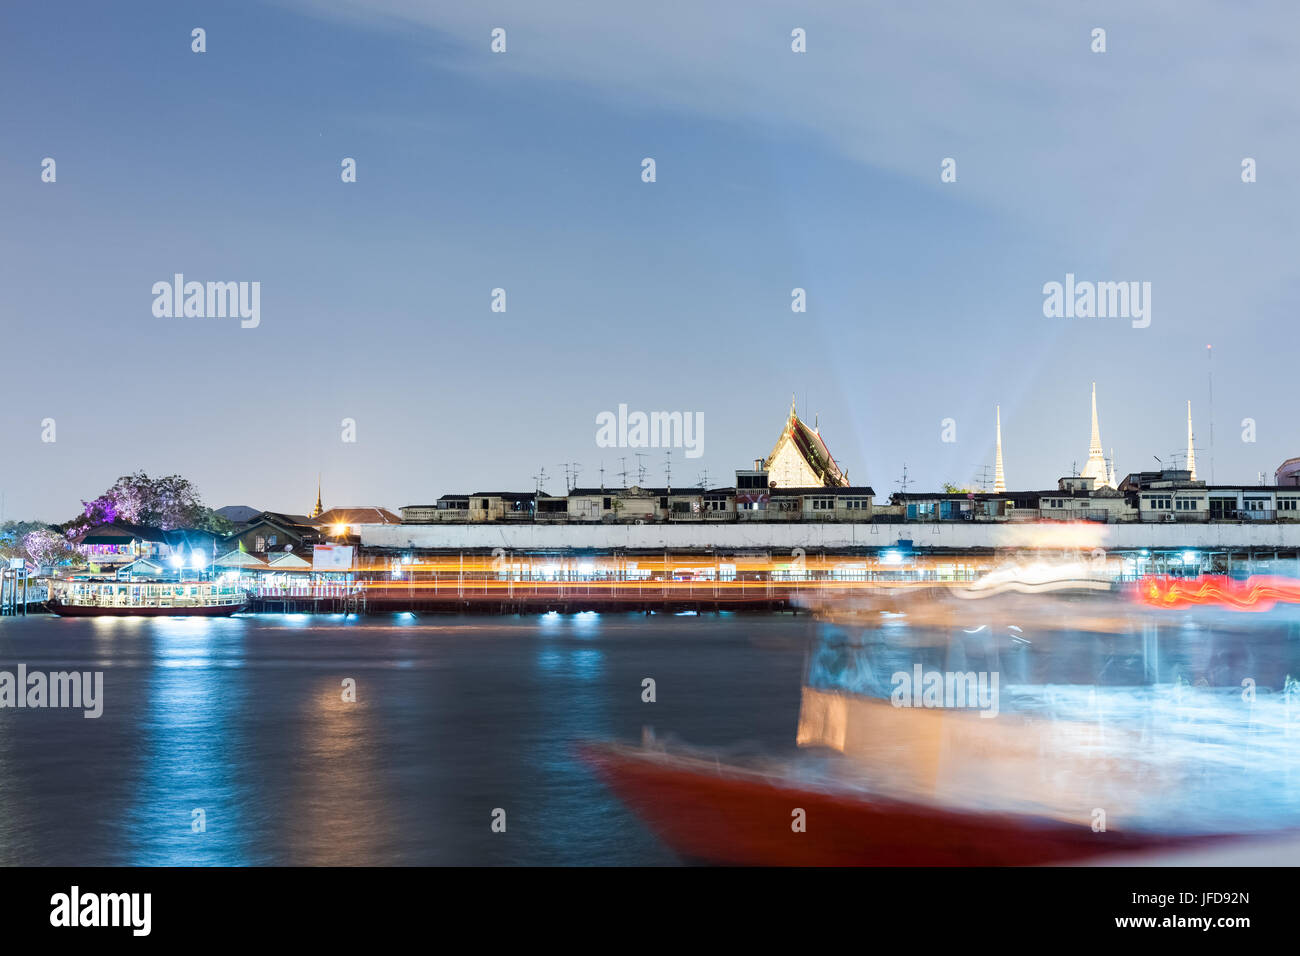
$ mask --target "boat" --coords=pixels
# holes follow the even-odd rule
[[[108,616],[228,616],[244,610],[248,604],[246,592],[236,585],[218,582],[115,581],[97,580],[63,580],[52,582],[47,606],[53,614],[68,617]]]
[[[1024,601],[1049,601],[1052,615],[1073,617],[1060,598],[1009,593],[968,605],[979,613],[967,621],[930,618],[932,598],[912,595],[921,605],[823,623],[813,641],[803,682],[794,746],[756,756],[663,743],[647,733],[640,746],[614,741],[583,741],[578,753],[604,784],[684,861],[720,865],[823,866],[957,866],[1078,865],[1296,839],[1300,832],[1300,796],[1291,779],[1300,762],[1300,737],[1287,731],[1300,683],[1261,693],[1247,708],[1236,685],[1213,686],[1182,670],[1206,642],[1205,631],[1174,624],[1160,640],[1142,611],[1128,629],[1108,630],[1100,622],[1124,615],[1081,597],[1075,606],[1095,622],[1073,631],[1030,626]],[[984,621],[1021,621],[1026,627],[972,626]],[[1125,595],[1114,593],[1109,601],[1132,606]]]
[[[612,792],[633,811],[685,862],[714,865],[779,866],[995,866],[1072,864],[1102,858],[1219,846],[1236,839],[1238,834],[1176,834],[1139,830],[1096,830],[1087,823],[1025,813],[959,809],[930,802],[811,785],[770,766],[751,767],[722,761],[704,752],[678,753],[615,743],[588,742],[580,745],[580,754]],[[802,830],[794,828],[799,811],[803,820]]]

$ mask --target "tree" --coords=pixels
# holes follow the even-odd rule
[[[66,563],[80,563],[81,557],[72,547],[66,536],[55,527],[39,522],[21,522],[9,521],[0,527],[0,558],[6,562],[12,558],[22,558],[38,565],[54,565]]]
[[[38,565],[56,565],[71,557],[73,553],[67,539],[61,533],[48,528],[43,528],[27,533],[23,539],[23,547],[31,561]]]
[[[204,505],[195,485],[180,474],[151,479],[143,470],[120,477],[108,491],[91,501],[83,501],[83,515],[74,519],[65,526],[71,533],[74,528],[81,531],[94,525],[118,521],[159,527],[163,529],[190,528],[228,534],[233,528],[232,523]]]

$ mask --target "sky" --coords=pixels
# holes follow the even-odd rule
[[[672,485],[727,485],[778,439],[793,396],[851,479],[887,497],[907,469],[911,491],[970,484],[993,462],[994,406],[1001,405],[1006,482],[1013,489],[1048,489],[1088,458],[1090,384],[1096,380],[1102,442],[1121,476],[1183,453],[1190,399],[1201,477],[1250,483],[1299,451],[1293,410],[1300,199],[1300,9],[1287,2],[892,3],[662,3],[235,0],[187,2],[5,4],[0,10],[0,482],[4,519],[66,520],[125,472],[183,473],[209,503],[305,513],[321,479],[325,506],[418,504],[452,492],[532,489],[542,468],[551,493],[564,491],[566,463],[580,463],[579,485],[618,485],[643,452],[647,484],[664,483],[663,449],[598,448],[596,417],[606,410],[678,411],[704,416],[702,455],[671,454]],[[179,272],[188,280],[260,282],[260,320],[155,316],[153,285]],[[1150,320],[1045,317],[1043,285],[1082,280],[1150,282]],[[806,290],[807,312],[791,311],[793,288]],[[956,182],[940,181],[944,158],[956,160]],[[343,158],[356,160],[356,182],[341,181]],[[1257,181],[1242,182],[1242,159],[1255,159]],[[805,30],[806,53],[791,51],[793,29]],[[505,30],[506,52],[491,51],[493,29]],[[192,51],[193,28],[205,30],[206,52]],[[43,159],[55,159],[55,182],[42,182]],[[1106,52],[1093,52],[1095,27],[1106,30]],[[506,311],[491,310],[495,288],[506,290]],[[644,158],[655,159],[655,182],[642,181]]]

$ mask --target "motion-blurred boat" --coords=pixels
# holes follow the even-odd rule
[[[1068,864],[1213,848],[1239,841],[1300,835],[1300,689],[1290,652],[1272,661],[1238,631],[1220,632],[1133,602],[1127,594],[1073,589],[1071,594],[1000,593],[987,601],[918,592],[874,598],[821,599],[821,617],[805,674],[794,754],[756,760],[647,742],[639,747],[607,742],[584,744],[581,754],[605,783],[685,860],[734,865],[1023,865]],[[969,692],[987,677],[987,700]],[[915,689],[924,682],[934,694],[923,699]],[[1232,615],[1237,629],[1252,623]]]
[[[1099,855],[1164,851],[1220,845],[1232,835],[1183,835],[1141,831],[1093,830],[1089,824],[1021,813],[964,810],[845,789],[824,789],[785,775],[777,769],[726,764],[703,753],[675,753],[609,743],[583,744],[582,755],[617,796],[643,819],[677,855],[690,862],[729,865],[819,866],[990,866],[1076,863]],[[803,830],[796,830],[796,815],[802,811]]]

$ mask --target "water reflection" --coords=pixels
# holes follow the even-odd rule
[[[148,631],[152,667],[144,687],[148,707],[139,725],[138,752],[139,773],[134,800],[127,813],[125,863],[132,865],[242,865],[252,862],[243,845],[246,834],[243,817],[250,793],[236,781],[235,766],[249,742],[243,738],[238,715],[248,707],[249,689],[236,670],[220,666],[225,661],[240,662],[245,628],[234,622],[195,617],[158,620]],[[213,653],[213,643],[219,631],[224,637],[219,652]]]
[[[805,618],[653,617],[594,614],[519,618],[326,618],[292,615],[219,619],[6,619],[0,623],[0,665],[104,670],[104,717],[85,721],[80,713],[0,710],[0,863],[61,865],[671,863],[674,857],[619,804],[573,755],[577,739],[638,737],[646,722],[696,740],[754,738],[770,746],[792,748],[805,650]],[[659,681],[659,703],[641,701],[644,677]],[[357,701],[349,705],[340,697],[345,676],[357,680]],[[507,832],[490,830],[495,807],[507,812]],[[192,832],[194,809],[205,810],[206,833]]]

